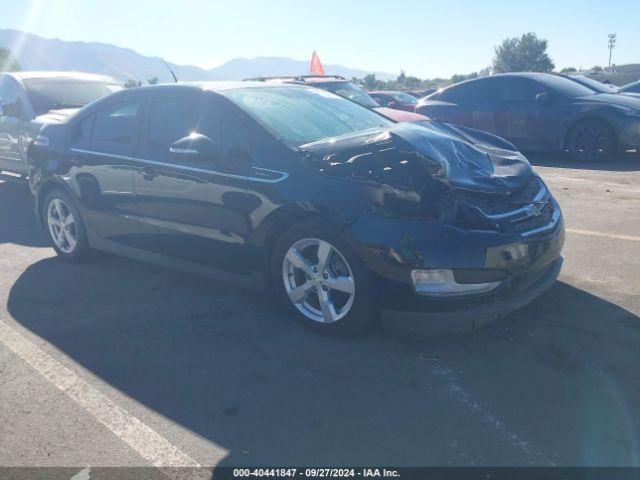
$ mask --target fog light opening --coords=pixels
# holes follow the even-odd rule
[[[467,284],[461,284],[456,281],[452,270],[446,269],[430,269],[428,270],[413,270],[411,273],[412,282],[416,293],[423,295],[447,297],[487,293],[497,288],[501,285],[501,281],[485,283]]]

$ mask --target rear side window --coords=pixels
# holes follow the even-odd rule
[[[138,98],[132,100],[119,102],[109,105],[96,113],[93,125],[91,139],[98,141],[102,141],[127,144],[128,143],[133,143],[138,134],[139,122],[139,115],[141,102]]]
[[[438,100],[451,101],[492,101],[499,100],[500,96],[500,92],[502,85],[501,79],[483,79],[466,82],[456,86],[451,87],[439,94]]]
[[[148,145],[154,147],[168,148],[175,142],[185,137],[194,132],[200,132],[202,123],[200,101],[195,97],[186,98],[184,97],[170,97],[168,98],[158,98],[154,99],[151,106],[149,122]]]
[[[506,82],[503,89],[501,89],[500,97],[502,101],[509,102],[533,102],[538,94],[544,92],[545,90],[544,86],[530,80],[518,78],[513,78]]]

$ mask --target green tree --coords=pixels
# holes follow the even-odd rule
[[[564,73],[562,74],[568,73],[577,72],[576,68],[572,67],[569,67],[561,69],[559,73]]]
[[[378,81],[375,74],[369,74],[362,78],[362,83],[365,88],[371,90],[376,89],[378,86]]]
[[[134,88],[142,86],[142,82],[139,80],[131,79],[129,79],[125,82],[124,87],[127,88]]]
[[[151,85],[155,85],[159,83],[159,79],[156,77],[152,77],[148,79],[147,80],[147,84]]]
[[[523,35],[519,38],[515,37],[505,39],[501,44],[495,47],[495,56],[493,62],[493,69],[494,73],[514,72],[521,71],[546,72],[550,72],[554,69],[554,64],[546,52],[548,45],[547,39],[539,39],[535,33],[531,32]]]
[[[0,47],[0,71],[17,71],[22,70],[18,62],[12,54],[10,50]]]
[[[603,68],[599,66],[595,65],[597,66],[594,66],[591,70],[594,72],[602,72],[603,70]]]

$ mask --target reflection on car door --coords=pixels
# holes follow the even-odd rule
[[[251,267],[242,261],[247,257],[242,254],[250,227],[249,214],[255,207],[246,190],[247,181],[243,175],[246,171],[250,148],[247,128],[239,122],[232,128],[241,142],[233,142],[232,135],[225,135],[225,126],[234,121],[234,111],[201,93],[181,93],[156,94],[151,100],[145,127],[145,135],[135,154],[136,164],[134,179],[137,205],[136,209],[141,231],[140,246],[153,252],[218,268],[245,272]],[[221,146],[222,157],[215,161],[188,156],[176,156],[170,152],[171,145],[192,133],[202,133]]]
[[[104,239],[123,244],[131,244],[138,232],[138,223],[131,215],[135,202],[133,190],[133,164],[131,158],[139,135],[142,101],[139,96],[135,98],[116,100],[96,112],[80,118],[72,125],[71,158],[72,167],[69,173],[78,196],[80,205],[90,239],[96,241]]]
[[[504,120],[495,133],[510,141],[520,149],[527,150],[534,150],[542,147],[546,148],[549,141],[553,136],[548,134],[548,126],[540,111],[546,107],[536,102],[536,96],[546,91],[545,86],[525,78],[512,77],[503,83],[498,93],[500,106],[499,111],[504,112]]]

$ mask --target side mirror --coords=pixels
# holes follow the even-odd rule
[[[387,105],[388,108],[397,109],[398,109],[399,105],[398,103],[394,101],[390,101]]]
[[[551,95],[547,92],[542,92],[538,94],[537,94],[535,98],[536,103],[542,104],[543,105],[547,105],[551,103],[552,103],[552,99]]]
[[[197,133],[193,133],[188,136],[178,140],[171,145],[169,149],[170,154],[179,160],[184,161],[213,161],[222,157],[222,151],[218,144],[205,135]]]

